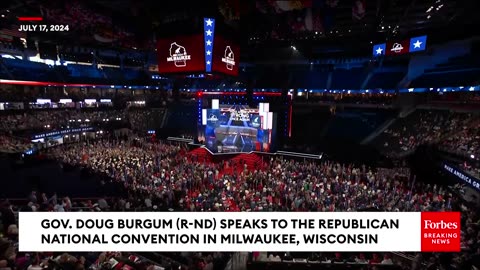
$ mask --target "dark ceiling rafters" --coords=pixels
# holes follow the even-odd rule
[[[383,42],[388,38],[404,38],[410,35],[421,35],[443,28],[447,31],[445,39],[451,34],[451,28],[459,28],[466,19],[473,25],[479,22],[479,16],[465,16],[474,12],[480,1],[464,0],[441,0],[445,6],[439,11],[434,11],[430,20],[426,19],[428,7],[435,4],[438,0],[366,0],[366,14],[363,20],[357,21],[352,20],[352,0],[340,0],[332,32],[325,35],[296,37],[292,39],[278,40],[273,39],[265,40],[255,40],[249,44],[249,39],[253,30],[261,28],[257,23],[264,21],[276,22],[281,17],[277,14],[271,14],[251,13],[241,14],[242,18],[240,30],[232,30],[241,38],[242,50],[247,53],[259,48],[263,48],[289,46],[293,43],[310,58],[325,54],[346,54],[357,51],[370,53],[370,42]],[[100,9],[115,16],[120,23],[130,24],[139,37],[151,39],[154,32],[160,33],[167,27],[163,25],[154,26],[154,22],[173,14],[180,14],[195,15],[197,19],[203,16],[215,16],[218,20],[219,28],[222,23],[217,0],[203,0],[199,1],[183,0],[167,1],[163,0],[153,1],[129,0],[81,0],[96,6]],[[180,30],[195,24],[195,19],[176,24]],[[9,1],[11,9],[15,8],[22,9],[23,4],[19,5],[17,1],[4,0],[3,4]],[[66,34],[65,38],[59,35],[59,40],[64,39],[68,43],[78,37],[70,37]],[[33,3],[39,7],[42,0],[28,0],[21,3]],[[246,11],[254,9],[255,0],[238,0],[244,2],[253,3]],[[142,16],[132,16],[132,7],[136,8]],[[397,36],[390,35],[398,24]],[[385,24],[385,31],[381,31],[382,17]],[[264,27],[275,27],[274,23]],[[446,20],[441,20],[444,15]],[[123,22],[119,18],[124,18]]]
[[[419,1],[411,0],[405,0],[395,1],[397,4],[393,6],[393,1],[379,0],[366,0],[366,15],[364,19],[359,21],[352,20],[351,15],[351,5],[352,1],[340,1],[337,9],[335,18],[336,24],[330,33],[317,36],[310,32],[305,32],[304,37],[300,33],[298,38],[303,39],[307,38],[314,39],[328,38],[330,36],[335,36],[338,29],[338,36],[344,36],[348,35],[357,36],[372,36],[372,40],[377,36],[381,36],[381,32],[388,33],[388,30],[405,33],[415,30],[428,29],[443,26],[448,20],[452,21],[456,18],[455,22],[461,26],[464,21],[471,20],[479,21],[478,15],[473,18],[463,18],[462,14],[465,7],[466,2],[478,2],[480,1],[444,0]],[[443,5],[441,11],[433,10],[432,19],[427,19],[426,11],[430,5],[434,6]],[[390,28],[382,32],[378,27],[379,22],[383,18]],[[270,17],[281,16],[281,15],[257,13],[256,16]],[[441,16],[448,16],[444,21]],[[255,29],[254,25],[249,28]],[[376,20],[374,23],[370,20]]]
[[[409,12],[415,5],[416,4],[416,0],[411,0],[409,5],[405,8],[403,15],[400,19],[399,17],[398,23],[395,25],[398,25],[401,21],[406,20],[407,16],[408,18]]]

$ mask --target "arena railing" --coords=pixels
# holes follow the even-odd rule
[[[194,144],[194,140],[192,139],[185,138],[179,137],[167,137],[167,139],[168,141],[179,142],[183,143]]]
[[[407,264],[411,265],[414,264],[415,260],[415,257],[402,252],[390,252],[391,256],[392,254],[392,259],[396,260],[394,261],[399,261],[403,263],[401,264]]]
[[[219,153],[215,153],[202,144],[194,143],[194,139],[189,139],[178,137],[168,137],[166,141],[175,142],[186,143],[191,146],[198,147],[202,148],[206,150],[212,155],[224,155],[247,154],[252,154],[252,153],[264,155],[270,155],[285,156],[297,158],[315,159],[319,160],[323,158],[323,154],[312,154],[296,152],[285,151],[267,152],[256,151],[244,152],[237,152]]]
[[[268,261],[264,262],[259,262],[249,262],[247,266],[247,270],[263,270],[270,269],[283,270],[281,269],[290,270],[296,270],[331,269],[339,270],[346,269],[352,270],[353,269],[381,269],[402,270],[401,266],[393,264],[371,264],[349,263],[339,262],[341,263],[310,262],[306,261],[307,262],[290,261],[272,262]]]
[[[179,268],[180,269],[188,269],[188,266],[180,261],[168,256],[166,256],[157,252],[148,252],[143,253],[135,253],[135,255],[139,257],[142,261],[146,261],[157,266],[161,267],[161,269],[157,269],[155,270],[167,269],[163,267],[168,267],[168,263],[174,262]]]

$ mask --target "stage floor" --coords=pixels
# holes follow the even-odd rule
[[[258,150],[256,146],[253,141],[241,139],[239,140],[235,138],[229,138],[233,136],[230,136],[221,141],[218,141],[214,138],[207,140],[205,145],[211,152],[216,153],[234,153],[249,152],[253,151]]]

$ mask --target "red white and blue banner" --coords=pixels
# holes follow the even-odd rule
[[[205,58],[205,72],[209,73],[212,71],[213,59],[214,46],[215,36],[215,19],[211,18],[204,18],[204,36]]]
[[[399,55],[409,53],[413,53],[422,51],[426,51],[427,37],[426,35],[424,36],[415,37],[407,40],[377,44],[373,45],[373,56],[376,57],[387,55]]]

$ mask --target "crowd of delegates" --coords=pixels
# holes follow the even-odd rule
[[[476,156],[480,156],[480,117],[478,117],[473,121],[464,126],[461,126],[459,130],[447,137],[444,141],[440,142],[441,146],[448,151],[461,153],[467,157]]]
[[[374,207],[391,211],[438,211],[454,209],[458,204],[457,200],[446,190],[438,186],[426,186],[419,183],[411,186],[408,169],[380,169],[372,171],[364,166],[358,167],[327,162],[320,164],[279,159],[273,159],[269,161],[265,170],[246,171],[244,164],[233,164],[229,163],[211,164],[196,157],[189,157],[181,146],[152,143],[136,140],[134,141],[105,141],[87,145],[57,148],[50,154],[68,164],[84,166],[122,182],[131,190],[130,195],[126,198],[101,199],[97,202],[86,201],[80,204],[73,204],[69,198],[57,199],[56,194],[49,199],[43,194],[38,198],[34,192],[29,198],[28,211],[71,211],[79,206],[88,211],[103,211],[107,210],[124,211],[140,210],[159,211],[170,209],[192,211],[352,211],[365,208]],[[475,253],[479,251],[478,214],[463,208],[463,217],[462,247]],[[371,263],[388,262],[388,258],[357,254],[356,261],[366,260]],[[208,257],[200,259],[195,262],[205,270],[211,261]],[[474,258],[463,255],[455,258],[455,263],[462,264]],[[222,168],[230,166],[236,167],[235,173],[222,175]],[[322,259],[322,261],[350,260],[351,259],[336,256]],[[12,225],[15,221],[5,222],[3,224]],[[2,211],[2,219],[9,217]]]
[[[344,262],[364,264],[384,264],[389,265],[394,264],[390,253],[386,253],[382,255],[375,253],[371,254],[371,256],[367,256],[363,253],[353,253],[349,254],[345,253],[340,253],[318,253],[302,254],[305,256],[302,256],[305,261],[314,262],[333,263]],[[268,262],[293,261],[295,258],[295,261],[302,261],[297,258],[298,254],[289,252],[285,253],[254,252],[252,256],[253,261]]]
[[[0,115],[0,130],[5,131],[12,132],[24,130],[47,130],[57,128],[64,128],[68,126],[74,127],[84,124],[88,124],[90,125],[96,122],[117,121],[126,120],[127,112],[122,110],[98,110],[94,111],[72,110],[65,110],[59,109],[57,110],[37,110],[21,113],[23,114],[4,114]]]
[[[477,177],[480,177],[480,114],[477,112],[456,112],[438,109],[429,110],[418,109],[404,118],[398,119],[376,139],[377,144],[384,153],[393,157],[405,155],[410,153],[420,145],[425,144],[433,144],[438,145],[441,150],[454,154],[461,158],[462,162],[459,164],[462,169]]]
[[[384,152],[393,153],[404,153],[413,150],[418,146],[422,144],[438,143],[439,141],[453,136],[460,133],[459,131],[471,125],[473,121],[478,121],[479,117],[478,115],[467,113],[452,112],[444,110],[417,110],[404,118],[399,118],[387,129],[378,138]]]
[[[93,270],[164,270],[183,269],[178,264],[173,261],[166,260],[162,262],[165,267],[159,265],[159,264],[137,254],[118,252],[108,252],[68,253],[46,252],[17,252],[18,238],[18,229],[12,224],[8,229],[7,234],[0,238],[0,269],[5,270],[23,269],[28,270],[52,269],[73,270],[82,270],[86,269]]]
[[[42,98],[49,99],[54,102],[63,99],[70,99],[74,102],[84,101],[86,99],[111,99],[114,104],[122,104],[133,99],[132,91],[130,89],[126,88],[115,90],[111,90],[103,91],[98,88],[91,88],[85,91],[84,88],[70,88],[60,91],[55,87],[50,88],[50,87],[45,88],[45,91],[23,91],[19,92],[19,89],[13,86],[3,85],[0,89],[0,102],[8,102],[4,105],[12,105],[20,103],[26,108],[29,107],[31,102]],[[41,104],[46,107],[51,107],[53,104]],[[88,53],[91,58],[91,51],[89,48]],[[0,48],[2,46],[0,41]]]
[[[305,96],[295,97],[295,101],[321,102],[331,103],[352,104],[358,104],[391,105],[395,99],[397,95],[389,94],[336,94],[327,93],[323,94],[312,94]]]
[[[137,109],[135,110],[130,110],[128,116],[129,121],[133,130],[148,130],[148,121],[152,116],[152,112],[151,110]]]
[[[86,145],[74,145],[56,148],[51,151],[50,156],[64,163],[84,167],[103,174],[123,184],[129,191],[128,198],[117,199],[109,203],[100,203],[100,208],[106,207],[122,211],[141,209],[153,211],[169,210],[186,211],[352,211],[375,208],[387,211],[438,211],[463,210],[462,247],[471,252],[456,255],[452,263],[465,265],[478,255],[480,239],[478,213],[464,205],[444,187],[427,185],[420,182],[410,181],[409,170],[404,168],[386,169],[371,169],[364,166],[344,165],[327,161],[319,163],[305,161],[301,162],[284,159],[271,159],[260,169],[247,169],[247,165],[241,162],[226,161],[214,164],[199,157],[189,156],[182,146],[159,143],[152,143],[141,140],[129,141],[101,141]]]
[[[49,197],[44,193],[38,194],[34,191],[28,196],[28,203],[24,205],[14,204],[7,200],[0,202],[0,269],[4,270],[27,269],[64,269],[81,270],[85,269],[94,270],[183,270],[187,269],[196,270],[224,270],[231,253],[170,253],[166,254],[154,253],[145,254],[116,252],[76,252],[72,253],[44,252],[18,252],[18,238],[17,215],[19,211],[28,212],[47,211],[51,212],[120,211],[126,208],[120,208],[118,202],[124,200],[120,198],[101,198],[97,201],[87,200],[74,201],[67,197],[59,198],[56,193]],[[145,211],[143,204],[133,204],[129,211]]]
[[[357,168],[352,165],[347,166],[333,163],[325,163],[321,165],[283,160],[271,160],[267,170],[247,170],[244,164],[225,162],[216,164],[207,162],[185,155],[185,149],[176,145],[157,143],[149,143],[141,140],[125,141],[105,141],[94,142],[90,144],[61,146],[51,150],[51,156],[67,164],[83,166],[108,176],[119,181],[132,190],[152,199],[159,197],[168,205],[178,207],[184,210],[246,211],[271,210],[353,211],[360,208],[381,207],[392,211],[396,209],[425,210],[432,206],[428,201],[439,198],[427,198],[427,194],[412,194],[406,181],[402,181],[400,176],[408,179],[408,173],[398,169],[380,169],[374,172],[365,167]],[[239,167],[233,173],[223,174],[224,168]],[[442,200],[437,210],[450,207],[447,202]],[[406,199],[407,194],[413,198],[414,203]],[[423,196],[421,201],[416,200],[418,196]]]
[[[7,135],[0,135],[0,153],[22,153],[32,148],[33,144],[29,141],[23,138],[9,136]]]
[[[169,210],[186,211],[354,211],[374,208],[387,211],[441,211],[462,210],[462,247],[465,252],[455,255],[449,262],[464,270],[480,258],[480,221],[478,211],[466,206],[460,200],[444,187],[427,185],[411,180],[409,169],[403,168],[386,169],[329,162],[297,161],[278,158],[273,158],[251,169],[242,161],[226,161],[212,163],[202,157],[192,156],[181,145],[153,142],[138,138],[128,140],[105,140],[80,144],[64,145],[49,150],[49,156],[65,164],[82,167],[121,183],[129,192],[128,196],[122,198],[102,199],[97,202],[83,202],[80,207],[89,211],[115,210],[120,211],[165,211]],[[411,134],[415,139],[409,139],[408,147],[415,147],[419,142],[426,143],[440,139],[439,130],[444,135],[454,131],[462,130],[461,143],[452,139],[444,142],[444,146],[454,148],[466,144],[466,149],[478,151],[478,123],[471,114],[438,114],[421,111],[416,122],[401,131],[414,127],[422,134]],[[44,200],[31,200],[28,206],[30,211],[42,210],[51,211],[71,211],[75,208],[68,198],[56,201]],[[195,263],[200,269],[210,269],[213,260],[207,256],[196,256]],[[383,255],[364,254],[369,262],[388,261]],[[435,255],[428,258],[432,265],[438,265],[441,260]],[[0,260],[11,258],[11,251],[0,255]],[[98,116],[87,116],[93,119],[104,119],[100,112],[93,112]],[[324,261],[338,261],[337,256],[329,255]],[[76,115],[57,119],[71,119],[82,116]],[[347,262],[354,257],[344,257],[340,259]],[[362,260],[361,255],[357,253],[355,259]],[[78,261],[84,260],[75,255]],[[278,260],[274,254],[272,260]],[[11,225],[15,223],[2,223]]]
[[[440,142],[440,146],[443,150],[463,156],[468,160],[475,165],[480,159],[480,119],[475,119],[477,120],[473,121],[468,125],[463,127],[457,132],[447,137],[444,141]],[[480,168],[471,165],[467,163],[465,167],[470,171],[477,175],[480,175]]]

